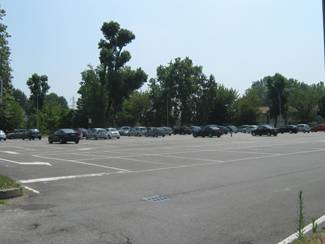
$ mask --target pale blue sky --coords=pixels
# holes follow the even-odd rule
[[[162,1],[148,0],[30,0],[1,0],[1,8],[7,12],[2,22],[8,26],[7,30],[10,35],[9,44],[11,51],[12,84],[29,96],[29,91],[25,81],[34,73],[48,76],[48,82],[51,87],[49,91],[65,97],[70,105],[73,96],[77,99],[77,93],[81,79],[80,73],[90,64],[95,67],[99,64],[98,42],[103,36],[100,30],[103,22],[115,21],[135,34],[136,39],[125,48],[130,51],[132,58],[128,64],[133,69],[140,67],[148,74],[148,80],[156,77],[156,68],[160,65],[166,65],[177,57],[192,59],[194,64],[203,66],[203,72],[207,75],[213,74],[218,82],[243,94],[253,81],[259,80],[266,76],[280,73],[286,77],[310,84],[324,81],[324,64],[322,10],[322,0],[166,0]],[[142,89],[147,90],[146,84]]]

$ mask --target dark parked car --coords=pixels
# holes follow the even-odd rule
[[[173,133],[174,135],[178,134],[183,135],[187,134],[191,134],[190,128],[188,127],[180,126],[182,127],[174,127]]]
[[[198,131],[193,133],[193,137],[196,138],[198,136],[203,136],[201,137],[209,136],[210,138],[214,136],[220,137],[223,133],[220,128],[216,127],[211,127],[205,126],[207,127],[201,127],[201,130]]]
[[[51,145],[54,142],[60,142],[61,144],[66,143],[69,141],[74,141],[75,143],[79,143],[80,137],[76,131],[72,129],[60,129],[56,131],[48,137],[48,141]]]
[[[159,128],[151,127],[152,128],[147,128],[147,130],[145,134],[146,137],[151,136],[156,137],[160,136],[165,137],[165,130],[163,128]]]
[[[22,134],[27,130],[25,129],[15,129],[14,132],[10,133],[7,134],[7,138],[9,139],[22,138]]]
[[[251,133],[253,137],[254,136],[258,135],[260,136],[265,135],[270,136],[272,135],[277,136],[278,132],[278,131],[270,126],[266,125],[264,126],[258,126],[258,128],[257,129],[252,131]]]
[[[325,132],[325,124],[319,124],[317,125],[316,125],[312,127],[311,127],[310,131],[312,132],[323,131]],[[8,135],[7,136],[8,138]]]
[[[290,133],[290,134],[294,133],[298,133],[298,127],[293,125],[286,125],[282,126],[278,128],[278,132],[282,134],[286,132]]]
[[[38,138],[40,141],[42,137],[40,131],[37,129],[28,129],[27,131],[22,134],[22,140],[27,139],[32,140],[30,139],[35,140],[33,139]]]

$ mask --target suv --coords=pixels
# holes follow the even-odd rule
[[[107,139],[108,139],[108,135],[106,130],[102,128],[92,128],[88,134],[87,132],[86,139],[93,138],[97,140],[98,138]]]
[[[132,136],[132,135],[140,137],[140,136],[145,135],[146,131],[147,133],[147,128],[145,127],[133,127],[135,128],[131,128],[127,134],[128,136]]]
[[[190,130],[189,127],[186,127],[182,126],[180,127],[174,127],[173,133],[174,135],[178,134],[182,135],[189,134],[190,136],[191,132]]]
[[[25,129],[15,129],[14,132],[10,133],[7,134],[7,138],[9,139],[22,138],[23,133],[27,130]]]
[[[27,139],[32,140],[30,139],[35,140],[33,139],[38,138],[40,141],[42,137],[40,131],[37,129],[29,129],[23,133],[22,136],[22,140]]]

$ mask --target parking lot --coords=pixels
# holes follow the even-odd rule
[[[2,243],[118,243],[278,243],[296,231],[295,225],[299,189],[303,191],[305,208],[306,224],[310,223],[312,218],[318,218],[325,214],[324,200],[325,166],[325,132],[315,133],[281,134],[275,137],[259,136],[255,137],[240,133],[210,138],[194,138],[190,135],[175,135],[163,137],[124,137],[108,140],[83,140],[78,144],[72,143],[62,144],[56,143],[48,144],[46,136],[40,140],[9,140],[0,142],[0,173],[6,174],[19,181],[30,189],[29,197],[10,201],[10,206],[0,205],[0,228]]]

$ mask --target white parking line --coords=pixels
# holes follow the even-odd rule
[[[43,156],[35,155],[31,155],[35,157],[48,159],[53,160],[68,162],[72,162],[74,163],[87,165],[92,166],[104,168],[117,170],[119,171],[130,172],[129,170],[113,167],[106,166],[102,165],[87,163],[74,160],[61,159],[57,158],[52,158]]]
[[[42,165],[53,166],[49,163],[45,162],[18,162],[14,161],[1,158],[0,159],[1,160],[7,162],[8,162],[21,165]]]
[[[39,194],[40,192],[29,187],[25,186],[24,187],[28,190],[33,191],[35,193]]]
[[[4,151],[4,153],[13,154],[19,154],[19,153],[11,151]]]

